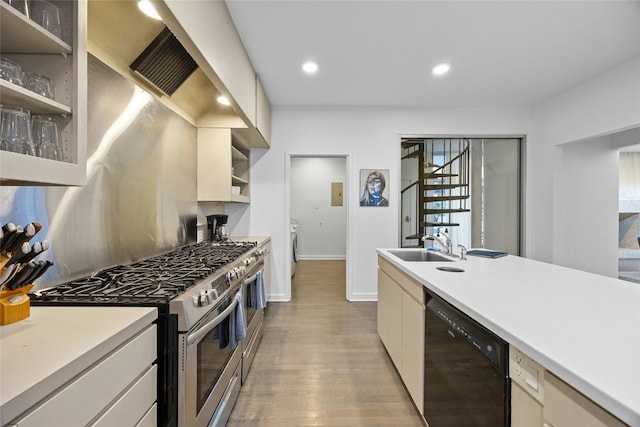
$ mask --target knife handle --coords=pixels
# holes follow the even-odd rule
[[[32,223],[24,227],[22,233],[17,233],[11,243],[7,245],[6,250],[7,253],[12,253],[12,254],[16,251],[21,247],[23,243],[30,241],[35,234],[35,228]]]
[[[14,252],[9,260],[5,265],[6,266],[17,264],[22,264],[31,260],[35,255],[29,258],[34,251],[37,243],[32,247],[28,242],[24,242],[18,251]]]
[[[2,230],[3,234],[1,239],[0,240],[0,252],[4,252],[5,247],[14,232],[15,232],[16,228],[15,224],[11,223],[7,223],[2,226]]]
[[[30,276],[26,279],[25,284],[30,284],[34,282],[44,274],[54,263],[48,260],[43,260],[45,261],[40,261],[37,263],[37,267]]]
[[[5,223],[2,227],[3,232],[6,233],[13,231],[16,227],[14,223],[8,222],[9,223]]]
[[[26,280],[33,272],[36,267],[36,263],[28,263],[18,271],[15,275],[6,285],[8,290],[14,290],[27,284]]]
[[[18,236],[24,231],[22,226],[15,226],[12,231],[5,233],[2,245],[0,248],[0,252],[4,252],[9,253],[8,248],[12,246]]]
[[[34,221],[34,222],[30,223],[34,226],[35,232],[34,234],[37,234],[42,228],[42,224]]]
[[[18,265],[11,265],[5,267],[4,270],[0,276],[0,288],[1,290],[2,286],[11,280],[16,272]]]

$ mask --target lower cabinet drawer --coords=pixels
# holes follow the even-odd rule
[[[144,416],[136,426],[137,427],[157,427],[158,424],[157,419],[157,404],[155,403],[147,412]]]
[[[11,424],[20,427],[39,427],[49,425],[54,421],[57,425],[72,426],[86,425],[102,412],[145,371],[150,367],[156,358],[157,334],[155,325],[151,325],[135,337],[57,392],[53,394],[40,405],[31,410]]]
[[[145,416],[147,411],[156,402],[157,388],[157,365],[153,365],[150,369],[127,390],[92,426],[98,427],[127,426],[134,426]]]

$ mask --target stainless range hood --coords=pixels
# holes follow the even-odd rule
[[[157,40],[166,37],[173,45],[169,51],[179,50],[193,61],[192,57],[175,38],[161,21],[156,21],[144,16],[137,7],[137,1],[129,0],[89,0],[88,5],[88,51],[113,69],[139,86],[156,95],[160,101],[189,121],[195,126],[199,123],[205,123],[209,126],[219,127],[242,128],[247,126],[232,108],[220,105],[217,101],[220,92],[197,64],[194,69],[172,77],[168,86],[163,89],[163,83],[159,84],[145,71],[131,69],[140,56],[154,59],[157,53],[150,52],[156,48]],[[161,59],[158,69],[161,79],[164,71],[172,71],[173,66]]]

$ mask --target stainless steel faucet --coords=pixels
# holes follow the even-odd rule
[[[460,260],[466,260],[467,258],[466,259],[467,248],[464,246],[460,244],[457,245],[457,246],[460,250]]]
[[[445,254],[453,254],[452,244],[451,240],[447,234],[443,233],[438,233],[435,235],[431,235],[429,234],[422,237],[421,241],[432,240],[437,241],[444,249],[442,252]]]

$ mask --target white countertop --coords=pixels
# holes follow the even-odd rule
[[[588,397],[631,426],[640,426],[640,284],[615,279],[510,255],[495,259],[468,256],[468,261],[440,262],[405,262],[389,253],[389,249],[378,249],[379,254],[428,288],[523,352]],[[443,265],[461,267],[466,271],[462,273],[443,272],[435,268]]]
[[[21,321],[0,327],[0,425],[4,425],[31,407],[43,398],[95,363],[157,318],[157,309],[145,307],[47,307],[35,306],[30,308],[30,317]]]

